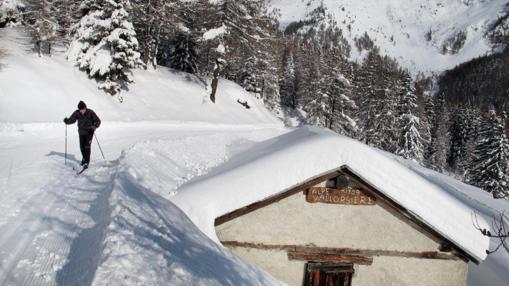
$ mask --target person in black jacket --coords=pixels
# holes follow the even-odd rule
[[[78,130],[80,142],[80,147],[83,158],[80,164],[85,168],[87,168],[90,162],[91,149],[91,145],[93,138],[95,130],[100,127],[101,121],[100,119],[93,110],[87,108],[86,104],[82,100],[78,104],[78,110],[74,111],[70,117],[64,119],[64,123],[68,125],[72,124],[78,121]]]

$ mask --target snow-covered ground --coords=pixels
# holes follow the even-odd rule
[[[63,126],[51,126],[29,131],[0,133],[0,197],[0,285],[103,285],[266,285],[279,283],[262,271],[244,262],[210,240],[188,219],[186,215],[161,195],[169,196],[181,184],[221,163],[238,150],[238,145],[249,140],[261,140],[278,134],[281,130],[246,127],[241,131],[237,127],[183,126],[168,124],[128,123],[107,127],[98,131],[107,161],[101,160],[97,147],[94,143],[92,167],[78,178],[70,166],[76,165],[80,157],[75,134],[70,138],[68,165],[64,165],[63,142]]]
[[[271,9],[279,9],[281,16],[279,20],[283,27],[292,22],[307,18],[308,13],[323,3],[327,13],[331,13],[352,47],[352,59],[358,59],[362,56],[356,50],[353,39],[359,38],[366,32],[381,49],[382,53],[396,58],[402,66],[414,72],[420,71],[427,72],[440,72],[476,57],[492,51],[493,47],[485,35],[506,8],[507,0],[407,0],[403,1],[395,0],[365,0],[361,1],[349,0],[267,0]],[[461,32],[466,34],[465,43],[457,54],[443,53],[443,43],[453,38]]]
[[[272,276],[235,256],[208,238],[173,204],[162,196],[169,196],[180,185],[226,160],[247,142],[264,140],[284,132],[283,125],[263,107],[262,103],[231,82],[221,81],[216,104],[207,103],[208,92],[199,80],[189,75],[162,68],[156,71],[135,71],[136,83],[129,92],[123,92],[123,103],[97,89],[96,85],[66,61],[61,51],[50,57],[39,58],[30,51],[31,47],[22,30],[8,28],[0,31],[0,45],[6,52],[0,72],[0,214],[0,285],[279,285]],[[68,126],[68,158],[65,166],[65,125],[60,121],[75,110],[78,100],[84,100],[102,119],[103,123],[96,133],[106,158],[102,159],[96,141],[93,146],[92,167],[78,178],[72,168],[81,158],[75,126]],[[237,99],[249,102],[249,111],[237,103]]]
[[[136,85],[123,94],[124,103],[103,93],[85,75],[69,65],[60,51],[51,58],[33,55],[22,31],[8,28],[0,31],[0,44],[8,55],[0,60],[4,64],[0,71],[0,205],[0,285],[280,285],[271,275],[244,261],[216,243],[207,225],[196,225],[190,220],[206,205],[222,209],[230,207],[220,200],[180,199],[179,191],[204,181],[203,175],[216,174],[238,162],[245,162],[274,149],[263,149],[278,141],[281,150],[291,145],[294,134],[306,135],[306,129],[288,130],[264,108],[262,103],[231,82],[221,81],[217,104],[211,104],[204,100],[208,94],[201,82],[191,76],[166,69],[154,71],[136,71],[135,76]],[[64,166],[65,127],[61,120],[70,114],[82,98],[104,121],[96,133],[107,159],[102,159],[96,141],[93,146],[92,167],[78,178],[72,168],[81,159],[75,126],[68,127],[68,161]],[[483,206],[487,195],[422,168],[408,165],[423,176],[444,184],[452,184],[460,201],[485,215],[505,207],[504,203]],[[486,273],[495,272],[492,285],[505,285],[508,264],[495,256],[477,268],[472,267],[470,281],[485,281]],[[237,99],[248,101],[252,108],[247,110],[237,103]],[[202,218],[210,222],[212,218]]]

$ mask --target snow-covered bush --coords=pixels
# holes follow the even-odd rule
[[[103,89],[113,95],[117,94],[120,89],[133,81],[131,73],[131,69],[141,66],[142,64],[138,50],[138,43],[132,23],[128,19],[128,13],[126,9],[128,2],[121,0],[87,0],[81,5],[80,10],[83,16],[79,22],[72,29],[72,34],[73,38],[68,55],[68,59],[75,62],[78,67],[89,75],[89,77],[94,78],[99,82],[99,88]]]

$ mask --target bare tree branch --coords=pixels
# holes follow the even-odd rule
[[[509,228],[508,224],[509,218],[504,210],[497,217],[493,217],[491,228],[491,231],[485,228],[481,228],[476,214],[474,214],[472,219],[475,227],[485,236],[491,238],[498,239],[499,241],[495,248],[491,250],[485,250],[488,255],[498,251],[501,248],[505,249],[509,254]]]

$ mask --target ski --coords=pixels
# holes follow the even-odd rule
[[[80,171],[78,168],[76,175],[80,175],[81,174],[87,169],[88,169],[88,166],[85,165]]]

